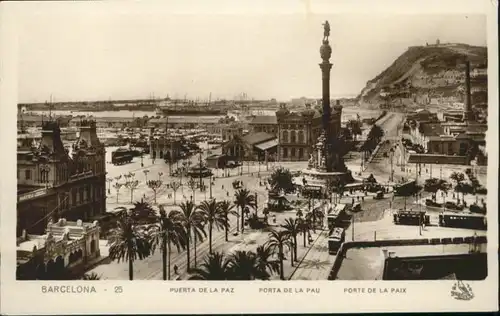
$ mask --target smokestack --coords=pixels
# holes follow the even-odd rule
[[[465,99],[463,120],[466,121],[472,121],[473,119],[473,115],[471,98],[471,94],[470,73],[470,61],[466,60],[465,87]]]

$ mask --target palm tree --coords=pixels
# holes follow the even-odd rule
[[[190,271],[190,251],[191,237],[194,236],[195,248],[198,240],[203,241],[203,238],[207,236],[203,223],[203,213],[196,208],[195,204],[191,201],[187,201],[180,204],[180,213],[181,221],[185,227],[186,235],[186,246],[187,264],[186,271]]]
[[[220,202],[219,203],[219,208],[224,215],[225,219],[225,221],[227,224],[225,227],[225,242],[229,241],[228,238],[228,231],[230,227],[229,220],[229,215],[233,215],[236,216],[238,215],[236,211],[232,209],[236,206],[230,203],[232,202],[225,200]]]
[[[193,275],[188,280],[228,280],[230,277],[230,260],[224,256],[224,254],[219,252],[215,252],[208,255],[200,266],[200,268],[193,269]]]
[[[163,273],[163,280],[170,279],[170,270],[171,246],[174,245],[177,249],[179,251],[186,248],[186,233],[181,221],[181,216],[179,211],[171,211],[167,214],[163,206],[160,206],[160,215],[157,222],[149,227],[149,232],[151,237],[153,252],[157,246],[160,246],[162,255]]]
[[[320,207],[316,208],[306,214],[305,218],[310,221],[313,230],[314,232],[316,228],[318,223],[321,223],[324,218],[324,215]]]
[[[111,260],[124,261],[128,261],[129,265],[129,280],[133,280],[133,262],[138,259],[141,260],[151,255],[152,251],[152,246],[149,237],[142,228],[133,225],[133,219],[127,214],[123,214],[117,222],[117,228],[111,230],[108,237],[108,245],[110,245],[109,252],[109,257]]]
[[[256,207],[255,195],[250,194],[250,191],[246,189],[239,189],[239,190],[235,192],[234,197],[235,195],[235,199],[234,204],[241,209],[241,230],[243,234],[244,228],[244,211],[247,206],[256,209],[257,205]]]
[[[207,201],[203,201],[198,207],[203,213],[205,218],[208,223],[209,239],[209,253],[212,253],[212,232],[215,225],[218,230],[225,227],[228,225],[226,216],[219,207],[219,203],[214,199]]]
[[[230,265],[230,278],[233,280],[253,280],[261,275],[259,269],[258,262],[256,254],[250,251],[237,251],[229,257]]]
[[[92,273],[87,273],[83,275],[82,280],[100,280],[101,278],[101,276],[94,272],[90,272]]]
[[[133,220],[140,224],[149,223],[147,224],[153,223],[157,221],[157,215],[156,210],[147,202],[141,201],[139,202],[134,202],[133,204],[133,208],[130,209],[131,214],[129,215],[131,216]]]
[[[273,229],[272,228],[269,234],[269,239],[266,246],[271,248],[274,253],[277,251],[280,268],[280,279],[284,281],[284,275],[283,260],[285,259],[284,254],[284,248],[287,247],[291,250],[290,236],[287,232],[282,230],[280,231]]]
[[[306,241],[306,236],[309,235],[311,227],[312,227],[311,221],[308,219],[303,218],[299,218],[299,229],[303,235],[303,243],[305,248],[307,246]]]
[[[294,261],[298,261],[297,258],[297,236],[300,231],[299,221],[296,219],[291,218],[287,218],[284,224],[280,225],[281,227],[285,229],[285,232],[287,232],[293,241],[293,253]],[[293,259],[292,261],[292,267],[293,265]]]
[[[256,253],[257,259],[258,274],[257,279],[267,280],[270,278],[270,274],[275,273],[279,273],[280,269],[280,263],[276,260],[270,260],[273,254],[272,247],[261,245],[257,247]]]

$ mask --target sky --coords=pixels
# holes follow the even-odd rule
[[[248,98],[288,100],[294,97],[321,97],[320,47],[323,34],[323,21],[328,20],[331,26],[330,42],[332,46],[331,96],[356,96],[367,82],[385,69],[410,46],[436,42],[438,38],[443,42],[459,42],[474,45],[486,46],[486,18],[482,15],[414,15],[352,14],[256,14],[252,15],[232,14],[219,15],[209,14],[170,14],[153,10],[136,12],[86,11],[45,11],[24,13],[18,20],[18,102],[44,102],[52,97],[53,101],[101,100],[158,97],[194,98],[207,99],[211,92],[212,100],[220,98],[233,99],[237,94],[246,93]]]

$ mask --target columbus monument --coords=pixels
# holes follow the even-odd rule
[[[327,20],[323,25],[324,27],[324,34],[320,51],[322,61],[319,65],[321,69],[322,73],[322,131],[310,157],[307,169],[303,170],[304,179],[306,184],[312,186],[326,187],[328,180],[335,180],[336,182],[345,184],[353,181],[351,173],[347,168],[343,160],[343,145],[340,139],[342,106],[337,102],[333,109],[330,105],[330,72],[333,65],[330,61],[332,49],[329,43],[330,26]]]

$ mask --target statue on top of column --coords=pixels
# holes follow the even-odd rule
[[[328,38],[330,35],[330,26],[328,21],[325,21],[324,25],[323,23],[324,29],[324,36],[323,40],[324,42],[328,42]]]

